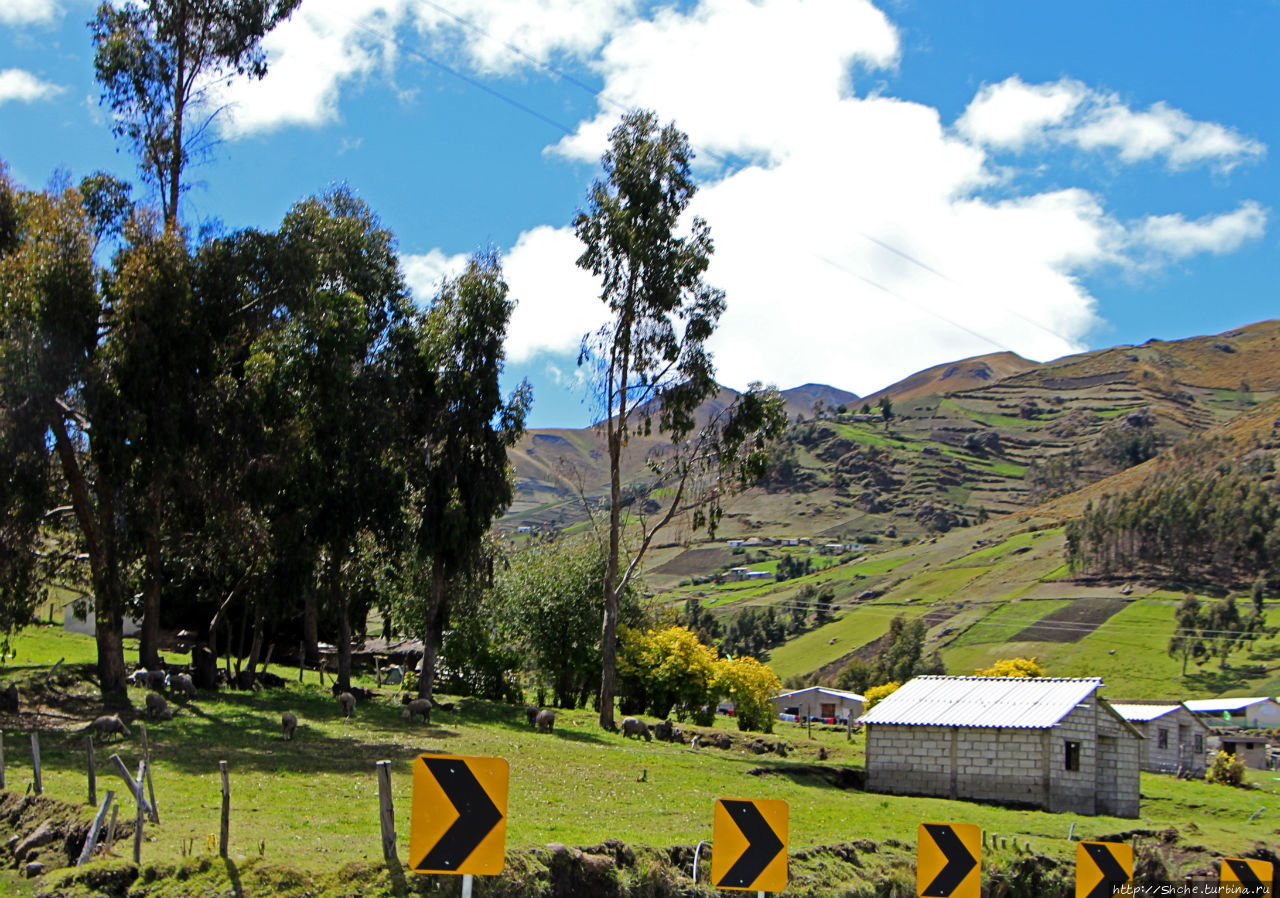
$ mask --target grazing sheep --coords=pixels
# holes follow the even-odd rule
[[[345,718],[349,719],[353,715],[356,704],[356,698],[349,692],[343,692],[337,697]]]
[[[429,718],[432,705],[430,701],[426,699],[415,699],[406,703],[402,715],[403,719],[412,720],[414,716],[419,714],[423,717],[424,724],[429,724]]]
[[[168,688],[170,683],[169,674],[163,670],[148,670],[146,678],[146,684],[148,688],[156,691],[160,691]]]
[[[535,723],[538,730],[544,732],[552,732],[554,727],[555,719],[555,711],[548,709],[542,709],[536,714]]]
[[[284,712],[281,717],[281,721],[283,736],[283,740],[292,740],[298,725],[298,720],[296,715],[291,712]]]
[[[658,740],[670,742],[673,738],[673,727],[670,719],[664,719],[653,724],[653,734]]]
[[[183,693],[189,698],[194,698],[196,695],[196,689],[191,676],[186,673],[179,673],[171,676],[170,684],[173,691]]]
[[[646,742],[652,742],[652,737],[649,727],[645,722],[633,717],[627,717],[622,720],[621,729],[624,738],[643,736]]]
[[[104,741],[110,735],[120,735],[131,739],[131,732],[125,723],[115,716],[99,716],[90,725]]]
[[[531,705],[527,705],[525,711],[527,722],[530,727],[534,727],[539,710],[536,706]]]
[[[148,692],[145,698],[146,713],[149,718],[167,720],[172,719],[173,713],[169,707],[166,700],[160,695],[154,692]]]
[[[143,668],[139,668],[126,678],[131,685],[137,686],[146,684],[148,673],[147,669]]]

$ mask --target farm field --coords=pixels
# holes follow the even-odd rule
[[[381,866],[375,764],[390,759],[401,860],[407,855],[412,761],[421,751],[504,757],[511,766],[507,837],[509,850],[517,853],[555,842],[588,847],[614,838],[634,847],[664,849],[710,838],[712,802],[726,796],[783,799],[790,805],[790,851],[810,855],[822,847],[868,839],[901,850],[880,852],[873,864],[886,877],[907,862],[921,820],[973,822],[1049,858],[1065,859],[1074,849],[1066,836],[1074,823],[1076,839],[1140,829],[1185,831],[1189,840],[1211,851],[1242,852],[1259,842],[1273,843],[1280,826],[1279,773],[1252,773],[1256,790],[1245,791],[1143,774],[1143,816],[1139,821],[1022,811],[936,799],[887,797],[834,787],[820,771],[861,766],[861,736],[848,744],[842,731],[807,730],[784,723],[768,741],[784,740],[792,749],[787,759],[755,755],[745,748],[752,737],[727,728],[737,742],[729,751],[632,740],[598,730],[592,711],[560,712],[552,735],[531,731],[520,707],[462,700],[453,712],[436,711],[430,726],[404,721],[392,690],[359,706],[352,721],[343,721],[336,702],[309,672],[306,683],[252,693],[224,692],[181,704],[176,718],[148,725],[161,825],[146,830],[143,864],[179,866],[214,855],[219,821],[219,760],[229,763],[232,793],[231,854],[240,863],[319,871]],[[43,694],[42,755],[45,794],[68,802],[85,801],[83,722],[94,716],[92,689],[73,669],[55,676],[56,686]],[[85,658],[90,640],[43,626],[16,639],[17,656],[0,673],[6,679],[42,674],[57,657]],[[32,778],[25,734],[6,724],[6,776],[12,790]],[[140,751],[136,725],[133,739],[98,748],[99,791],[120,784],[101,771],[112,751],[134,766]],[[820,872],[799,861],[792,865],[799,893],[819,895]],[[294,742],[282,741],[278,719],[284,709],[296,712],[302,722]],[[80,720],[62,716],[56,703],[79,712]],[[134,707],[142,704],[143,689],[129,692]],[[828,759],[818,764],[819,747]]]

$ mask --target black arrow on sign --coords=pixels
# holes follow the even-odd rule
[[[1084,843],[1085,850],[1102,875],[1102,880],[1088,894],[1085,898],[1111,898],[1115,893],[1115,887],[1125,885],[1131,878],[1124,868],[1104,844]]]
[[[466,763],[457,759],[423,758],[424,762],[458,813],[458,817],[425,856],[413,867],[418,870],[435,871],[456,870],[504,817],[478,782]]]
[[[723,887],[749,888],[783,848],[783,844],[752,802],[722,799],[722,803],[732,820],[748,840],[748,847],[715,886]]]
[[[1239,859],[1223,859],[1236,876],[1238,880],[1243,886],[1248,887],[1246,894],[1255,894],[1260,895],[1265,894],[1260,890],[1264,885],[1247,862]],[[1257,891],[1253,891],[1256,887]]]
[[[947,860],[946,864],[922,894],[931,898],[948,898],[967,876],[977,865],[977,861],[948,824],[923,824]]]

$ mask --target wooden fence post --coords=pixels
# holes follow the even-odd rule
[[[33,788],[34,794],[38,795],[42,794],[42,777],[39,738],[39,731],[32,731],[31,736],[31,741],[33,761],[33,778],[34,776]]]
[[[0,732],[0,791],[6,790],[5,777],[4,753],[3,738],[3,732]]]
[[[75,866],[82,866],[91,858],[103,822],[105,818],[108,807],[112,806],[115,793],[111,790],[107,790],[106,796],[93,821],[91,828]]]
[[[303,682],[303,673],[305,665],[305,642],[300,642],[299,649],[299,682]]]
[[[390,760],[384,760],[377,763],[382,844],[384,859],[390,862],[396,860],[397,856],[391,783]]]
[[[220,856],[224,858],[228,857],[230,801],[230,788],[227,762],[224,760],[219,762],[219,766],[221,777],[222,799],[221,810],[221,821],[219,851]]]
[[[85,741],[86,747],[86,759],[88,783],[88,804],[92,806],[97,804],[96,779],[96,773],[93,740],[91,735],[86,737]]]
[[[115,802],[112,806],[111,819],[108,826],[105,852],[111,853],[114,844],[116,828],[117,816],[119,808],[119,802]]]
[[[141,784],[145,773],[145,760],[139,766],[136,792],[137,804],[133,850],[133,861],[135,865],[139,865],[144,823],[144,811],[146,804]]]
[[[143,791],[141,781],[135,783],[130,773],[120,758],[118,754],[113,754],[110,759],[115,768],[115,771],[128,786],[131,794],[146,806],[146,801]]]
[[[145,723],[140,723],[141,739],[144,755],[146,778],[150,808],[149,815],[153,823],[159,824],[158,807],[155,797],[151,769],[148,738]]]

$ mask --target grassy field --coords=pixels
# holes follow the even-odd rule
[[[231,847],[236,862],[335,870],[346,864],[380,863],[376,762],[390,759],[401,858],[407,853],[412,792],[411,764],[421,751],[504,757],[511,764],[507,839],[512,851],[555,842],[589,846],[613,837],[634,846],[690,845],[711,836],[711,809],[716,797],[781,798],[789,803],[791,852],[865,839],[914,845],[916,827],[923,819],[972,822],[1051,857],[1065,858],[1074,850],[1066,835],[1074,822],[1076,839],[1139,828],[1161,830],[1195,821],[1194,841],[1214,851],[1239,852],[1280,832],[1280,774],[1251,774],[1259,791],[1234,790],[1143,774],[1143,817],[1137,821],[1024,811],[939,799],[887,797],[836,788],[813,772],[820,748],[828,755],[823,766],[862,765],[862,737],[847,743],[843,732],[780,724],[775,737],[791,745],[788,759],[752,754],[742,739],[729,751],[628,740],[599,730],[590,711],[560,712],[554,734],[540,734],[527,727],[521,708],[463,700],[453,712],[436,711],[430,726],[402,721],[398,699],[390,690],[358,707],[354,720],[344,721],[332,696],[308,673],[306,683],[252,693],[225,692],[180,704],[176,718],[148,724],[161,824],[148,829],[143,855],[147,864],[178,864],[216,853],[220,797],[218,761],[228,761],[232,792]],[[59,696],[86,721],[96,712],[91,685],[75,679],[74,666],[45,697],[50,708],[40,724],[45,794],[83,803],[86,789],[83,724],[52,708]],[[7,680],[42,673],[61,656],[69,666],[92,660],[92,640],[45,626],[21,636],[0,675]],[[25,732],[11,727],[5,734],[6,775],[11,788],[23,788],[32,779]],[[106,773],[105,762],[114,751],[132,768],[141,754],[136,722],[133,738],[98,748],[99,791],[121,785]],[[848,614],[835,624],[864,640],[887,624],[886,609],[868,607]],[[278,720],[285,709],[302,720],[295,741],[282,741]],[[131,704],[141,707],[144,691],[130,690]],[[730,720],[720,718],[720,726],[740,739]]]

